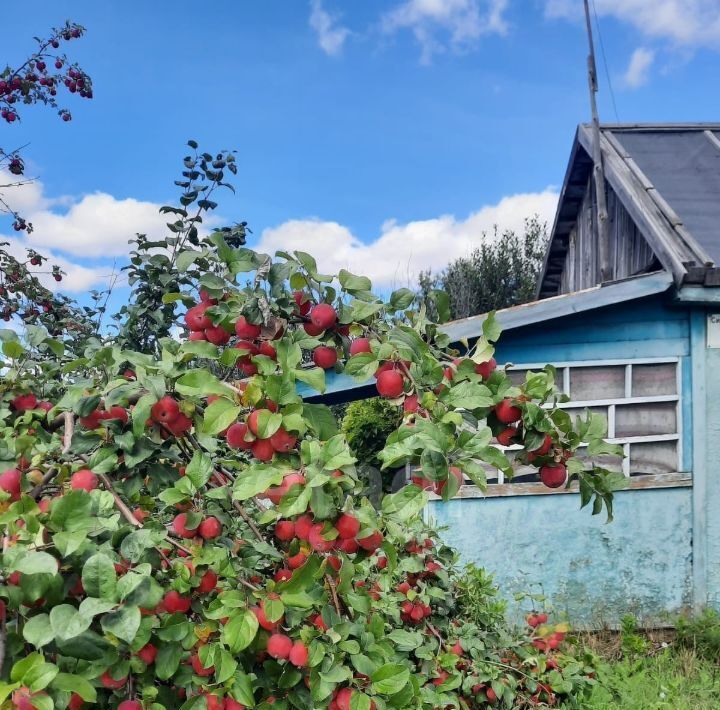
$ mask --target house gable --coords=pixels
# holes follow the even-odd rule
[[[720,250],[720,239],[713,227],[720,215],[720,135],[704,124],[690,126],[604,126],[600,134],[608,208],[608,233],[611,282],[662,268],[672,275],[676,284],[689,283],[720,285],[720,270],[716,269],[710,254]],[[597,217],[592,160],[592,134],[588,126],[580,125],[577,130],[538,290],[538,297],[543,298],[587,288],[600,283]],[[683,165],[684,181],[670,176],[679,162]],[[633,158],[634,152],[651,175],[647,175]],[[674,154],[684,152],[690,155],[674,159]],[[677,204],[681,217],[668,200]],[[656,144],[661,149],[656,155],[652,150]],[[653,180],[667,192],[666,197]]]

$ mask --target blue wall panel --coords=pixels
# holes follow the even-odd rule
[[[615,522],[605,526],[603,518],[591,517],[587,509],[580,511],[577,495],[531,496],[455,500],[447,504],[433,503],[431,513],[440,524],[447,525],[446,540],[460,549],[463,560],[476,562],[494,573],[508,595],[529,590],[546,594],[552,605],[574,623],[590,626],[616,624],[624,613],[634,613],[648,624],[668,622],[670,615],[693,605],[693,497],[691,487],[625,491],[617,495]],[[692,372],[689,310],[669,303],[662,295],[507,331],[501,338],[496,355],[499,362],[530,363],[680,357],[683,388],[683,469],[692,472],[693,441]],[[715,589],[720,589],[720,507],[718,503],[716,540]],[[720,501],[720,479],[714,497]],[[716,399],[720,408],[720,377]],[[720,462],[720,443],[714,458]],[[523,607],[513,607],[519,614]]]
[[[591,516],[588,509],[579,510],[579,496],[572,494],[466,499],[430,503],[430,517],[448,528],[441,535],[461,552],[463,562],[474,562],[492,572],[507,597],[517,592],[543,593],[548,596],[555,610],[566,615],[574,625],[594,627],[616,623],[624,613],[632,613],[648,624],[668,622],[664,614],[682,610],[691,604],[692,557],[691,552],[691,488],[672,488],[622,492],[617,495],[614,523],[606,524],[604,516]],[[518,616],[527,606],[513,606],[512,610]]]

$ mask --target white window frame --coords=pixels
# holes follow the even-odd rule
[[[630,478],[630,444],[677,441],[675,474],[683,471],[683,428],[682,405],[682,366],[680,357],[659,358],[609,359],[580,361],[565,361],[553,364],[558,374],[561,385],[560,389],[563,394],[570,395],[570,373],[572,369],[621,366],[625,368],[624,397],[592,400],[571,400],[554,406],[565,409],[582,409],[594,407],[607,407],[608,433],[607,438],[609,442],[623,445],[623,472],[626,477]],[[617,437],[615,430],[615,414],[617,406],[648,403],[676,402],[676,433],[626,437]],[[633,365],[674,364],[676,375],[676,395],[632,396],[632,375]],[[540,371],[547,365],[543,363],[506,363],[511,371]],[[506,484],[503,472],[498,470],[497,480],[487,486]],[[517,445],[506,447],[496,445],[502,450],[518,450],[523,448]],[[545,405],[548,409],[554,405],[549,403]],[[661,475],[673,475],[669,472]]]

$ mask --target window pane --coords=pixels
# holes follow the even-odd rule
[[[609,367],[578,367],[570,369],[570,396],[572,400],[581,401],[604,399],[625,398],[625,366],[611,366]]]
[[[527,370],[521,370],[511,369],[507,371],[507,373],[509,378],[513,385],[518,386],[525,382],[526,374]]]
[[[666,442],[639,443],[630,445],[630,469],[631,475],[650,474],[660,474],[678,471],[677,458],[677,441]]]
[[[676,363],[663,363],[661,364],[637,365],[632,366],[632,396],[637,397],[642,396],[673,395],[677,394]]]
[[[652,403],[625,405],[617,405],[616,412],[615,431],[616,437],[647,436],[677,433],[677,420],[676,405],[673,401],[665,403]]]

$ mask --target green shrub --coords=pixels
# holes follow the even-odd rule
[[[376,397],[369,399],[356,401],[349,404],[342,422],[342,429],[345,435],[353,455],[367,466],[379,469],[382,464],[377,455],[385,446],[387,437],[397,429],[402,419],[402,410],[385,399]],[[383,488],[389,491],[394,471],[383,472]]]
[[[694,649],[700,656],[716,661],[720,660],[720,614],[712,609],[707,609],[698,616],[694,617],[681,617],[676,621],[677,640],[679,645]]]

